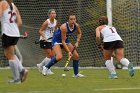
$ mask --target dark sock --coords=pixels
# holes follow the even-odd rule
[[[55,56],[53,57],[52,58],[49,63],[44,67],[47,67],[49,69],[51,69],[49,68],[58,62],[59,61],[57,61]]]
[[[78,74],[79,64],[79,60],[73,60],[73,66],[74,74],[77,75]]]

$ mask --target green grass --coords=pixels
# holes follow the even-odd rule
[[[70,72],[65,72],[61,69],[52,69],[55,74],[53,75],[47,76],[43,76],[37,71],[39,70],[29,70],[29,74],[27,80],[21,84],[9,84],[6,82],[10,79],[8,78],[11,74],[9,69],[7,70],[0,70],[0,93],[125,93],[139,93],[140,89],[140,70],[136,70],[135,72],[135,76],[131,78],[128,74],[128,71],[126,70],[117,70],[118,75],[119,79],[108,79],[108,75],[109,75],[108,71],[105,69],[98,70],[92,69],[81,69],[82,73],[82,74],[86,75],[86,78],[72,78],[72,70],[68,71]],[[66,77],[64,78],[60,75],[64,73],[66,74]]]

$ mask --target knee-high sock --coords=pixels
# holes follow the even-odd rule
[[[128,67],[129,63],[130,63],[128,59],[124,58],[123,57],[120,61],[121,64],[127,67]]]
[[[15,60],[9,60],[9,65],[13,74],[13,75],[14,80],[20,79],[20,76],[18,68],[17,61]]]
[[[107,68],[111,74],[116,74],[115,68],[113,63],[114,62],[110,60],[106,60],[105,64]]]
[[[73,60],[73,65],[74,75],[77,75],[78,74],[79,66],[79,60]]]
[[[15,54],[15,58],[17,62],[19,72],[23,72],[22,71],[24,68],[22,64],[22,61],[21,63],[16,55]]]
[[[40,63],[41,67],[44,67],[42,66],[47,65],[51,59],[47,57]]]
[[[23,59],[21,54],[17,46],[15,46],[15,53],[17,57],[22,64],[23,60]]]
[[[59,61],[57,61],[55,56],[54,56],[45,67],[48,67],[46,68],[51,69],[49,68],[58,62]]]
[[[45,65],[45,62],[46,58],[44,58],[42,62],[40,64],[41,67]]]

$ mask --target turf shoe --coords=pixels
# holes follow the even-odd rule
[[[39,64],[37,64],[37,69],[38,67],[39,72],[42,72],[42,66]]]
[[[118,79],[117,75],[116,74],[112,74],[108,77],[111,79]]]
[[[79,78],[77,77],[81,78],[85,77],[85,76],[79,73],[77,75],[73,75],[73,77]]]
[[[129,74],[132,78],[134,75],[134,71],[133,64],[129,63],[128,67],[129,73]]]
[[[47,69],[44,65],[43,68],[42,73],[45,77],[47,75],[48,67]]]
[[[11,84],[20,84],[21,82],[21,80],[19,79],[15,80],[9,80],[8,83]]]
[[[20,78],[21,82],[24,82],[26,79],[28,74],[28,70],[27,69],[23,69],[20,73]]]
[[[46,72],[47,75],[51,75],[55,73],[53,72],[52,72],[49,68]]]

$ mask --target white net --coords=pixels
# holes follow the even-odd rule
[[[95,29],[97,26],[97,18],[102,15],[106,15],[106,0],[13,0],[14,2],[18,7],[20,11],[23,21],[23,25],[21,29],[21,33],[25,31],[29,31],[29,38],[26,40],[20,40],[18,44],[18,48],[20,49],[22,56],[23,54],[24,65],[27,66],[35,66],[36,64],[41,62],[44,58],[43,52],[40,48],[39,45],[34,45],[34,41],[39,39],[39,37],[38,30],[43,22],[48,18],[47,13],[49,9],[56,9],[57,15],[57,19],[59,23],[59,26],[63,23],[67,21],[67,16],[69,9],[73,9],[76,11],[77,15],[78,23],[80,24],[83,35],[78,50],[80,57],[80,62],[82,67],[92,66],[95,67],[100,67],[104,66],[104,62],[102,54],[97,48],[97,46],[95,40]],[[139,64],[139,54],[140,56],[139,49],[139,32],[138,34],[139,28],[139,15],[140,17],[139,8],[139,2],[140,0],[112,0],[113,12],[113,24],[117,29],[121,35],[124,41],[125,47],[125,51],[126,57],[131,60],[130,61],[134,62],[134,66]],[[58,66],[64,66],[64,63],[67,57],[66,53],[64,53],[62,62],[61,62],[55,65]],[[71,40],[74,44],[76,37],[75,33],[72,37],[71,35]]]

